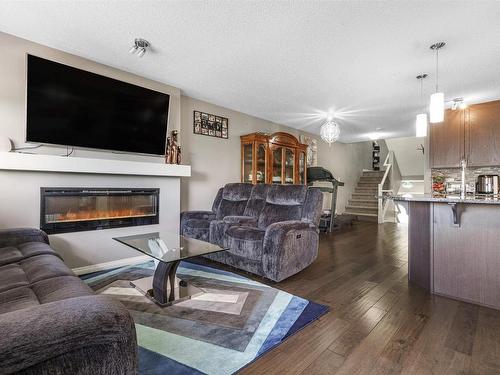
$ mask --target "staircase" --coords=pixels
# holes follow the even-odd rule
[[[346,207],[344,214],[349,215],[357,216],[359,220],[370,221],[377,221],[378,217],[378,199],[376,198],[378,194],[378,186],[384,175],[384,171],[364,171],[358,182],[353,194]]]

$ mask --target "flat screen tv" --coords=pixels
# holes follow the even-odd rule
[[[169,95],[65,65],[28,54],[27,59],[27,119],[26,140],[30,142],[46,144],[148,154],[163,155],[165,151],[169,104]]]

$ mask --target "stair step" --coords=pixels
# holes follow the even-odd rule
[[[378,195],[375,193],[358,192],[354,192],[352,195],[352,198],[355,199],[373,199],[377,200],[376,196]]]
[[[385,171],[363,171],[362,176],[365,177],[378,177],[382,178],[385,173]]]
[[[357,186],[359,187],[363,187],[378,188],[379,183],[369,182],[358,182]]]
[[[358,212],[347,210],[343,213],[346,215],[360,216],[373,217],[378,217],[378,213],[372,213]]]
[[[378,207],[378,200],[376,199],[370,199],[372,200],[366,199],[350,199],[348,202],[349,205],[356,206],[363,206],[374,207]]]
[[[376,214],[378,211],[378,207],[357,206],[349,205],[348,205],[347,207],[346,205],[346,210],[354,212],[371,213],[372,213]]]
[[[381,182],[382,178],[376,177],[367,177],[362,176],[359,180],[360,183],[374,183],[379,184]]]
[[[377,196],[378,192],[378,190],[376,189],[371,189],[355,188],[355,189],[354,193],[369,194],[371,194],[373,196]]]

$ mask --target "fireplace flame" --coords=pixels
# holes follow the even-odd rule
[[[155,216],[155,213],[152,213],[150,209],[142,208],[134,208],[130,209],[101,210],[82,210],[75,212],[69,211],[65,213],[51,214],[46,215],[46,222],[51,223],[75,221],[104,220],[109,219],[114,219],[136,217]]]

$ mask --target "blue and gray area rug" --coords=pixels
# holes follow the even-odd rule
[[[328,311],[326,307],[232,273],[183,261],[176,272],[203,289],[205,293],[199,296],[165,308],[160,308],[130,285],[130,281],[151,276],[154,270],[154,262],[149,262],[81,276],[85,282],[99,293],[110,295],[120,300],[129,310],[135,322],[139,347],[139,374],[232,374],[243,368]]]

